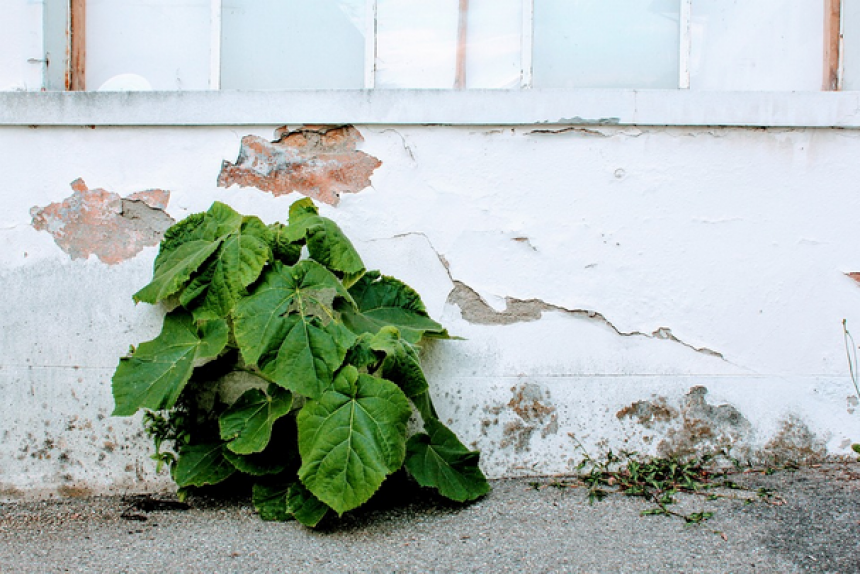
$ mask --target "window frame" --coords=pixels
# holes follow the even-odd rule
[[[623,89],[531,89],[531,17],[535,0],[522,0],[529,22],[523,29],[523,79],[520,89],[504,90],[463,89],[427,90],[401,89],[242,91],[219,90],[152,92],[0,92],[0,126],[260,126],[312,124],[492,126],[538,126],[538,131],[557,131],[553,126],[643,127],[660,126],[818,128],[860,129],[860,92],[840,92],[842,71],[842,0],[824,0],[825,60],[822,92],[744,92],[689,90],[690,12],[693,0],[682,0],[679,89],[651,90]],[[45,0],[45,10],[66,10],[67,36],[65,67],[67,88],[71,88],[73,54],[85,54],[84,34],[73,27],[72,8],[85,9],[85,0]],[[213,46],[220,45],[221,0],[210,0]],[[367,14],[368,37],[375,38],[365,49],[375,55],[376,0],[369,0]],[[216,48],[210,61],[210,83],[220,81],[220,50]],[[368,86],[375,83],[373,65],[364,71]],[[62,20],[54,14],[51,20],[55,29]],[[469,2],[461,0],[461,8]]]

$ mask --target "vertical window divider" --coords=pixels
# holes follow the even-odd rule
[[[838,91],[841,87],[842,17],[841,0],[824,0],[824,22],[823,71],[822,91]]]
[[[844,11],[841,9],[842,5],[842,0],[839,0],[840,4],[839,25],[838,52],[839,52],[837,68],[837,91],[843,91],[844,66]]]
[[[690,89],[690,65],[692,45],[691,36],[691,28],[692,0],[680,0],[679,24],[680,30],[679,75],[679,89]]]
[[[69,67],[66,82],[66,88],[70,91],[86,91],[86,0],[70,0],[69,21]]]
[[[462,90],[466,88],[466,62],[468,46],[468,29],[469,7],[469,0],[459,0],[458,17],[457,43],[456,56],[456,65],[454,85],[454,89]]]
[[[377,56],[377,33],[378,29],[377,24],[378,0],[366,0],[365,41],[364,89],[372,89],[375,87],[376,64]]]
[[[222,26],[222,0],[210,0],[210,55],[209,88],[212,90],[220,90],[221,84],[221,48]]]
[[[521,80],[520,85],[521,89],[528,89],[532,88],[533,82],[533,41],[534,19],[534,0],[523,0],[522,9],[521,58]]]

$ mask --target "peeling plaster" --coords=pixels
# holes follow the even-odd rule
[[[667,429],[664,439],[658,444],[657,451],[660,456],[673,456],[682,457],[725,448],[729,448],[737,443],[743,443],[751,436],[752,426],[748,419],[737,409],[730,404],[712,405],[705,398],[709,390],[702,386],[692,387],[682,401],[679,417],[680,426]]]
[[[582,128],[580,127],[570,126],[565,128],[555,129],[537,129],[529,131],[526,135],[541,134],[548,134],[550,135],[566,133],[576,133],[588,136],[607,137],[611,135],[597,129]]]
[[[616,417],[620,420],[627,418],[635,418],[637,423],[647,429],[651,429],[656,425],[660,423],[667,423],[675,419],[679,416],[679,411],[669,405],[664,397],[658,397],[651,401],[638,401],[625,408],[620,410],[616,413]]]
[[[807,463],[820,461],[825,459],[827,455],[826,441],[816,436],[802,420],[795,415],[791,415],[782,421],[779,432],[765,445],[762,453],[766,461],[771,463],[800,462]]]
[[[695,386],[682,398],[678,407],[670,405],[665,397],[655,395],[649,400],[637,401],[618,411],[615,417],[622,422],[631,422],[648,432],[640,438],[648,444],[655,438],[660,438],[656,451],[658,456],[681,458],[724,450],[739,460],[771,464],[782,464],[790,462],[813,462],[825,459],[827,455],[826,441],[816,436],[798,416],[793,414],[782,420],[778,432],[765,444],[756,448],[751,447],[755,442],[753,425],[747,417],[731,404],[710,404],[707,400],[708,389],[703,386]]]
[[[511,388],[512,398],[505,406],[500,405],[490,408],[485,408],[485,412],[495,418],[482,421],[482,434],[486,434],[486,428],[499,424],[499,417],[503,412],[509,420],[503,425],[502,434],[502,439],[499,444],[500,448],[513,447],[514,451],[518,453],[529,451],[532,438],[535,432],[539,431],[542,438],[558,433],[559,427],[557,409],[552,403],[550,395],[543,387],[534,383],[526,382]]]
[[[271,142],[258,136],[248,135],[242,138],[239,155],[235,164],[224,160],[218,180],[218,187],[237,185],[241,187],[254,187],[277,196],[297,192],[330,205],[337,205],[343,193],[356,193],[370,186],[370,176],[382,163],[379,159],[356,149],[364,139],[354,126],[327,127],[323,126],[305,126],[292,131],[285,126],[275,131],[275,140]]]
[[[155,189],[137,192],[122,199],[118,194],[99,188],[89,190],[82,178],[70,183],[74,194],[59,203],[53,203],[43,208],[37,207],[31,208],[32,224],[35,229],[48,232],[53,236],[56,244],[73,259],[85,259],[94,254],[104,263],[114,264],[135,257],[144,247],[158,245],[167,228],[175,221],[164,212],[170,197],[170,191]]]
[[[850,273],[845,273],[845,275],[852,279],[859,284],[860,284],[860,272],[848,272]]]
[[[569,309],[548,303],[538,299],[523,300],[509,297],[505,298],[506,306],[505,311],[497,311],[487,304],[476,291],[459,281],[453,280],[454,286],[448,298],[448,303],[459,307],[464,320],[474,324],[491,325],[504,325],[539,320],[544,312],[560,312],[595,320],[607,326],[620,336],[635,336],[672,341],[700,353],[724,359],[722,354],[705,347],[695,347],[678,339],[669,328],[660,327],[649,334],[637,331],[622,332],[599,312],[581,309]]]

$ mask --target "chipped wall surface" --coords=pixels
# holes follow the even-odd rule
[[[370,175],[382,164],[379,160],[356,148],[364,139],[353,126],[308,127],[292,130],[285,127],[276,131],[276,139],[272,142],[254,135],[245,136],[242,140],[238,158],[235,164],[224,160],[217,184],[223,188],[235,185],[268,191],[277,196],[296,192],[331,205],[337,205],[342,193],[356,193],[370,186]]]
[[[73,195],[58,203],[53,203],[43,208],[35,207],[31,208],[32,224],[35,229],[50,233],[59,247],[74,259],[87,257],[94,254],[104,263],[115,264],[135,256],[145,247],[158,245],[164,233],[174,222],[164,211],[169,200],[169,191],[154,189],[134,193],[125,198],[102,189],[88,189],[84,181],[80,178],[72,182]]]
[[[309,165],[335,151],[368,163],[362,175],[346,177],[348,188],[330,188],[331,204],[321,205],[322,214],[337,219],[370,266],[404,279],[421,293],[431,314],[464,340],[428,342],[423,353],[439,412],[469,444],[482,450],[482,467],[492,476],[572,472],[585,453],[598,457],[608,449],[682,455],[728,446],[741,458],[765,461],[848,455],[851,442],[860,441],[860,413],[847,372],[841,322],[860,332],[860,292],[854,275],[860,270],[860,195],[856,191],[860,137],[856,131],[817,129],[718,129],[593,127],[552,132],[538,126],[481,128],[354,126],[332,147],[321,143],[331,129],[270,128],[0,128],[0,157],[16,159],[4,169],[3,208],[0,219],[0,317],[0,392],[0,491],[5,495],[143,490],[168,484],[166,475],[156,476],[137,418],[113,418],[110,379],[120,354],[158,332],[162,310],[132,303],[131,294],[147,282],[163,226],[220,200],[269,222],[286,218],[289,204],[310,189],[291,184],[276,191],[258,179],[223,188],[221,166],[252,140]],[[171,190],[160,203],[140,190]],[[130,230],[126,229],[128,204],[138,210]]]

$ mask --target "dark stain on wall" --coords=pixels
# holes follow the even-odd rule
[[[254,187],[277,196],[297,192],[330,205],[337,205],[343,193],[356,193],[370,186],[370,175],[382,164],[380,160],[357,149],[363,138],[354,126],[327,127],[323,126],[305,126],[294,131],[284,127],[276,131],[274,141],[270,142],[258,136],[250,135],[243,137],[238,158],[234,164],[224,160],[218,180],[218,186],[225,187],[236,185],[243,187]]]

